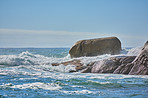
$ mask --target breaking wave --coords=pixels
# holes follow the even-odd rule
[[[21,52],[14,54],[13,55],[9,53],[5,56],[1,51],[0,60],[0,79],[1,77],[0,86],[0,97],[5,98],[10,98],[14,97],[19,98],[19,97],[28,98],[28,97],[35,98],[41,97],[42,98],[56,98],[54,97],[60,98],[61,96],[67,98],[72,97],[84,97],[88,98],[95,97],[95,98],[102,97],[104,98],[117,97],[123,98],[128,97],[126,98],[135,97],[139,98],[143,97],[146,98],[148,95],[147,96],[148,89],[147,84],[148,86],[148,76],[146,75],[133,75],[111,74],[104,74],[82,73],[77,72],[73,73],[67,73],[71,70],[75,70],[75,66],[74,65],[70,65],[64,66],[65,65],[53,66],[50,64],[54,63],[58,63],[75,59],[79,59],[84,66],[85,66],[89,63],[107,58],[114,56],[124,56],[135,55],[139,54],[141,48],[126,49],[126,48],[121,51],[121,54],[117,55],[113,55],[107,54],[91,57],[85,57],[75,58],[71,59],[69,55],[65,56],[65,53],[61,58],[54,56],[47,56],[48,54],[47,50],[42,49],[34,50],[39,52],[37,53],[31,52],[30,50],[23,52],[22,48],[21,50],[20,48]],[[59,55],[60,52],[55,55]],[[43,54],[40,53],[42,52]],[[51,54],[53,53],[48,53]]]
[[[57,66],[53,66],[50,64],[55,63],[60,63],[66,61],[73,60],[71,59],[69,54],[65,57],[61,58],[51,57],[47,57],[43,55],[35,54],[29,53],[31,52],[25,51],[27,52],[23,52],[17,55],[0,55],[0,65],[4,67],[7,66],[19,66],[19,68],[22,67],[29,69],[45,71],[49,71],[64,72],[69,72],[71,70],[75,70],[75,66],[73,65],[69,65],[65,66],[61,64],[62,65]],[[109,54],[103,54],[105,55],[101,55],[92,57],[88,57],[72,58],[75,59],[80,59],[82,64],[85,66],[90,63],[93,62],[107,58],[114,56]],[[126,49],[122,49],[121,54],[115,56],[123,56],[125,55],[130,56],[134,56],[138,55],[142,48],[143,47],[136,47],[138,48]]]
[[[139,54],[143,47],[135,47],[137,48],[133,48],[128,51],[127,56],[137,56]]]

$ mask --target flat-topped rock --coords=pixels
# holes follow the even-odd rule
[[[121,44],[120,40],[116,37],[108,37],[104,38],[91,39],[87,40],[81,40],[75,43],[75,45],[70,49],[69,53],[73,59],[73,57],[91,56],[95,56],[105,54],[110,54],[114,55],[115,54],[119,54],[121,49]]]

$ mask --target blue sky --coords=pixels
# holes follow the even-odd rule
[[[0,47],[71,47],[76,41],[84,39],[88,39],[105,37],[114,36],[118,37],[122,43],[122,47],[133,47],[142,46],[148,39],[148,0],[0,0]]]

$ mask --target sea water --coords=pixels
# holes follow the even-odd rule
[[[76,70],[74,65],[63,66],[65,65],[53,66],[50,64],[54,63],[58,63],[71,60],[69,53],[68,55],[69,48],[0,48],[0,98],[11,98],[15,97],[20,98],[62,98],[110,98],[148,98],[148,75],[133,75],[111,74],[103,74],[83,73],[77,72],[73,73],[69,73],[70,70]],[[86,57],[74,58],[77,59],[81,59],[81,61],[85,66],[89,63],[107,58],[114,56],[109,54],[105,54],[98,56],[90,57]],[[136,48],[124,48],[121,52],[120,56],[134,56],[138,55],[138,54],[141,49],[140,47]]]

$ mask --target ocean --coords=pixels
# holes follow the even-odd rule
[[[70,48],[0,48],[0,98],[148,98],[148,75],[133,75],[111,74],[105,74],[83,73],[77,72],[73,73],[69,73],[70,70],[76,70],[74,65],[63,66],[65,65],[53,66],[50,64],[55,63],[60,63],[60,62],[72,60],[68,53]],[[111,57],[114,55],[106,54],[98,56],[90,57],[80,57],[81,61],[86,65],[91,62],[100,60]],[[135,48],[123,48],[121,52],[118,56],[124,56],[129,55],[134,56],[138,54],[142,47],[137,47]]]

